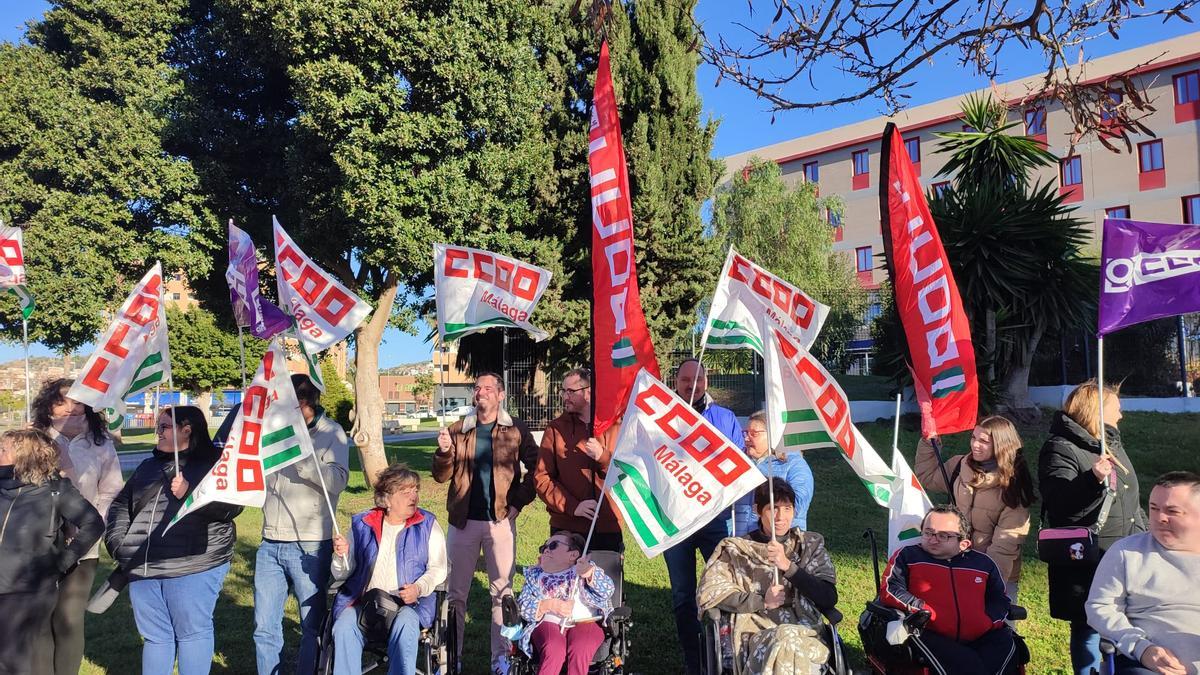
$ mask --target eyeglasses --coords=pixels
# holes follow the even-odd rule
[[[953,541],[961,541],[962,539],[961,535],[956,532],[940,532],[929,529],[924,529],[921,534],[926,539],[935,539],[942,543],[949,543]]]
[[[162,423],[157,426],[157,432],[164,432],[173,428],[174,425],[170,423]]]
[[[552,551],[557,550],[560,546],[564,547],[568,545],[559,540],[551,540],[539,547],[539,552],[544,554],[548,551]]]
[[[574,393],[580,392],[591,388],[592,387],[588,385],[575,388],[560,388],[559,393],[564,396],[569,394]]]
[[[756,437],[763,434],[768,433],[764,430],[756,430],[746,429],[742,431],[744,436]]]

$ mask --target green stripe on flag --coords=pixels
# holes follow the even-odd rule
[[[160,352],[154,352],[147,356],[146,358],[139,366],[133,377],[134,380],[125,394],[125,397],[142,390],[153,384],[160,383],[163,378],[163,373],[161,369],[145,377],[141,377],[143,372],[150,368],[159,364],[163,361],[163,354]]]
[[[28,320],[32,314],[35,308],[35,303],[34,296],[29,292],[27,287],[23,285],[18,285],[8,289],[16,296],[21,307],[21,312],[24,320]]]
[[[638,535],[651,547],[658,545],[658,540],[649,528],[636,508],[626,491],[622,480],[628,476],[622,475],[614,486],[612,490],[614,494],[625,507],[625,511]]]
[[[722,336],[710,335],[707,341],[708,346],[745,345],[750,345],[756,348],[761,348],[762,344],[758,338],[751,336],[738,335]]]
[[[297,445],[263,458],[263,466],[264,472],[268,472],[276,466],[287,462],[299,456],[302,452],[301,446]]]
[[[916,528],[908,528],[898,533],[897,538],[901,541],[917,538],[921,536],[920,530]]]
[[[726,330],[738,328],[739,324],[734,321],[728,321],[717,319],[712,319],[712,328],[718,330]]]
[[[817,413],[812,409],[801,409],[797,410],[787,410],[782,413],[782,422],[785,423],[818,421]]]
[[[966,380],[963,369],[959,366],[955,366],[939,373],[933,377],[930,386],[932,398],[941,398],[947,396],[956,391],[964,391],[966,386]]]
[[[444,340],[448,342],[459,338],[470,333],[490,327],[502,326],[507,327],[518,327],[516,323],[504,317],[498,317],[491,319],[475,323],[444,323],[443,327],[446,334]]]
[[[264,448],[273,445],[296,435],[294,427],[290,425],[262,436],[260,440],[260,447]]]
[[[613,463],[617,464],[621,471],[628,476],[648,509],[659,525],[669,537],[678,533],[678,529],[665,515],[651,489],[643,476],[631,465],[612,459]]]
[[[783,444],[788,447],[805,445],[826,444],[832,446],[833,442],[827,433],[823,431],[812,431],[808,432],[803,432],[787,434],[783,435]]]

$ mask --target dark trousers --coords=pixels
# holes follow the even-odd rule
[[[680,543],[665,551],[663,555],[666,563],[670,580],[673,606],[680,645],[683,652],[686,672],[690,675],[702,672],[701,659],[701,627],[696,600],[697,579],[696,572],[696,551],[700,552],[703,562],[708,560],[719,542],[728,535],[724,513]]]
[[[1118,675],[1153,675],[1157,672],[1144,667],[1140,662],[1119,653],[1115,655],[1115,673]]]
[[[36,640],[48,622],[56,601],[56,593],[53,586],[48,586],[44,591],[38,592],[0,594],[0,660],[0,675],[28,675],[33,672],[33,655]]]
[[[80,669],[84,653],[84,617],[98,563],[97,559],[82,561],[59,583],[57,601],[50,619],[38,637],[33,656],[33,671],[35,675],[76,675]]]
[[[1016,672],[1017,664],[1015,641],[1011,629],[1006,626],[989,632],[973,642],[962,643],[928,630],[913,638],[914,642],[930,661],[932,670],[940,675],[1000,675]]]
[[[614,533],[609,533],[593,532],[591,540],[588,546],[588,550],[596,550],[611,551],[621,553],[625,550],[622,533],[618,531]],[[552,536],[561,532],[572,532],[563,528],[559,528],[550,526],[550,535]],[[586,539],[587,535],[586,531],[578,533]]]

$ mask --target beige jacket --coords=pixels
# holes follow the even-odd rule
[[[46,430],[59,447],[61,469],[84,498],[96,508],[102,518],[106,519],[109,507],[125,483],[112,439],[106,433],[104,442],[97,446],[89,430],[70,439],[52,428]],[[86,560],[99,558],[99,541],[80,559]]]
[[[954,505],[967,516],[973,529],[972,544],[974,549],[985,553],[993,559],[1008,583],[1016,583],[1020,577],[1022,545],[1030,530],[1030,517],[1028,507],[1013,508],[1004,504],[1001,487],[997,483],[997,474],[987,473],[979,489],[969,486],[976,474],[969,463],[964,461],[968,455],[957,455],[945,458],[946,472],[954,483]],[[915,473],[925,490],[948,493],[931,444],[923,438],[917,446]],[[956,469],[960,472],[954,477]]]

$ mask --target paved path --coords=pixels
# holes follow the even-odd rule
[[[122,472],[132,472],[141,462],[150,457],[152,453],[148,451],[141,452],[128,452],[118,453]],[[435,439],[438,433],[437,429],[384,436],[384,443],[393,443],[401,441],[422,440]]]

